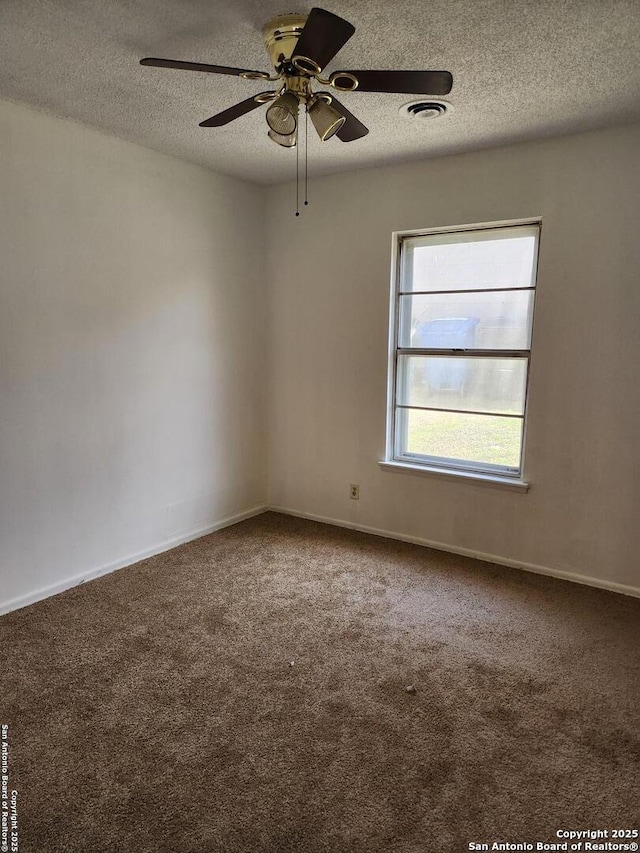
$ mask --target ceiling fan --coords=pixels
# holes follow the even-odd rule
[[[367,92],[445,95],[452,89],[453,77],[448,71],[367,70],[334,71],[328,78],[321,77],[323,69],[354,34],[355,27],[337,15],[316,7],[307,15],[289,14],[271,19],[263,28],[263,39],[275,73],[199,63],[156,58],[141,59],[141,65],[232,75],[251,80],[277,81],[276,88],[255,95],[201,122],[200,127],[220,127],[267,103],[268,136],[279,145],[290,148],[297,145],[299,107],[303,105],[321,140],[325,141],[335,135],[343,142],[354,141],[367,135],[369,131],[332,93],[325,91],[313,92],[312,84],[316,82],[339,92]]]

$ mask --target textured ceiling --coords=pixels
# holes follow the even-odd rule
[[[454,74],[454,87],[447,99],[456,107],[451,115],[432,121],[412,121],[397,114],[399,107],[413,96],[351,93],[340,98],[370,129],[369,137],[347,144],[334,139],[321,144],[309,128],[310,175],[410,160],[640,119],[640,0],[393,0],[324,0],[322,6],[354,23],[356,33],[328,68],[448,69]],[[268,59],[262,43],[261,27],[270,17],[292,11],[308,12],[312,4],[273,0],[0,0],[0,96],[26,103],[92,125],[114,135],[262,184],[290,180],[295,173],[295,154],[269,142],[262,108],[221,129],[198,128],[199,121],[269,86],[232,77],[141,67],[137,61],[147,55],[269,70]]]

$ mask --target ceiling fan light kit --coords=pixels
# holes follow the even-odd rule
[[[297,142],[297,132],[287,135],[278,134],[271,129],[269,129],[268,136],[272,141],[286,148],[291,148],[296,146]]]
[[[325,98],[318,98],[314,99],[308,107],[308,113],[321,141],[325,141],[338,132],[347,119],[343,116],[329,104]]]
[[[200,123],[200,127],[221,127],[268,102],[266,117],[269,138],[280,146],[290,148],[298,146],[298,113],[303,106],[322,142],[335,136],[343,142],[352,142],[369,134],[369,129],[329,92],[313,92],[312,84],[316,82],[339,92],[374,92],[439,96],[449,94],[454,79],[448,71],[350,70],[335,71],[327,78],[322,77],[322,71],[354,34],[354,26],[338,16],[315,6],[307,16],[300,14],[287,14],[271,19],[263,28],[263,40],[273,68],[273,73],[196,62],[155,58],[142,58],[141,65],[237,76],[244,79],[277,82],[277,88],[251,97]]]
[[[299,103],[297,95],[293,91],[287,90],[275,98],[267,109],[266,116],[267,122],[271,130],[280,135],[292,135],[297,128]]]

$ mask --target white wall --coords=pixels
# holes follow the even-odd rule
[[[640,429],[640,385],[637,368],[640,339],[640,125],[399,166],[336,175],[310,182],[310,205],[297,221],[293,215],[294,189],[289,185],[270,189],[268,207],[272,386],[270,396],[269,503],[296,513],[318,516],[560,572],[585,576],[602,585],[640,588]],[[464,482],[380,470],[377,463],[384,455],[391,231],[543,216],[525,473],[532,486],[526,494]],[[350,482],[361,484],[360,501],[348,500]]]
[[[263,254],[264,190],[103,135],[92,130],[5,102],[0,106],[0,610],[7,609],[110,567],[126,563],[264,503],[266,490]]]
[[[0,612],[175,543],[263,505],[266,497],[266,458],[270,459],[269,504],[294,511],[590,578],[601,584],[640,588],[638,426],[640,411],[637,344],[640,339],[640,241],[636,237],[640,191],[640,126],[630,127],[310,181],[311,204],[296,221],[290,184],[268,190],[268,246],[264,246],[264,190],[6,102],[0,105]],[[390,246],[392,230],[521,218],[543,215],[526,467],[532,487],[528,494],[380,470],[384,446]],[[361,483],[361,501],[348,500],[348,483]],[[265,439],[267,385],[270,389],[268,449]],[[265,361],[269,321],[269,366]]]

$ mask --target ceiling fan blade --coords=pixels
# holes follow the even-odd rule
[[[267,94],[275,94],[272,92],[265,92],[251,97],[215,115],[199,124],[200,127],[220,127],[265,104],[265,101],[256,100]]]
[[[335,72],[331,78],[339,78],[340,74],[347,73],[356,76],[359,85],[355,91],[372,92],[441,95],[445,95],[450,92],[453,84],[453,77],[449,71],[406,71],[384,70],[350,70],[346,72]]]
[[[145,58],[139,61],[142,66],[150,66],[174,69],[178,69],[239,76],[245,74],[255,75],[259,78],[268,78],[269,75],[265,72],[259,72],[246,69],[192,62],[157,58]]]
[[[320,69],[324,68],[353,35],[355,31],[355,27],[347,21],[332,13],[317,7],[313,7],[310,13],[294,50],[294,55],[306,57],[318,65]]]
[[[364,137],[369,133],[369,129],[363,124],[341,103],[332,95],[331,105],[340,115],[344,116],[346,120],[340,129],[337,131],[336,136],[343,142],[349,142]]]

